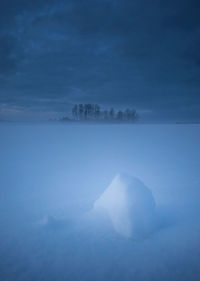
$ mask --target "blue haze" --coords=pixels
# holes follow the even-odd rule
[[[199,281],[200,243],[199,233],[200,229],[199,213],[200,179],[199,169],[200,163],[200,125],[77,125],[55,124],[0,124],[0,276],[0,280],[7,281],[56,281],[84,281],[128,280],[141,281],[146,280],[151,281],[164,280]],[[118,172],[125,172],[137,177],[141,180],[152,190],[157,206],[157,211],[160,218],[160,224],[154,232],[147,237],[136,240],[123,238],[114,231],[109,223],[102,223],[98,219],[90,220],[86,216],[93,207],[93,203],[107,187]]]

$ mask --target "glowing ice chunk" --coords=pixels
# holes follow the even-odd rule
[[[120,234],[126,237],[139,237],[147,234],[151,230],[153,226],[155,203],[153,196],[150,190],[138,179],[128,175],[124,174],[118,174],[113,180],[106,190],[103,193],[94,203],[94,210],[101,210],[106,212],[110,219],[112,223],[115,230]]]

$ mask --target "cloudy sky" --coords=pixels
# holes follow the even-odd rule
[[[143,120],[170,121],[191,121],[200,120],[200,0],[69,0],[0,0],[0,119],[19,120],[43,120],[53,117],[60,117],[68,111],[74,103],[98,103],[108,109],[111,105],[117,108],[135,107]]]

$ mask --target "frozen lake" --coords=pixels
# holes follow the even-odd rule
[[[50,124],[11,124],[1,123],[0,128],[0,244],[0,280],[7,281],[49,281],[53,280],[64,281],[84,281],[131,280],[138,281],[199,280],[200,272],[200,221],[199,217],[200,209],[199,201],[200,195],[200,125],[86,125]],[[141,180],[151,191],[155,200],[159,222],[155,230],[147,236],[135,240],[122,237],[113,228],[108,219],[94,217],[89,216],[94,203],[109,185],[117,173],[127,173]]]

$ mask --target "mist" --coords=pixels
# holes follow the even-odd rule
[[[0,280],[8,281],[43,280],[75,281],[82,280],[100,281],[109,280],[148,280],[152,281],[161,280],[198,280],[200,273],[199,265],[200,259],[200,240],[199,236],[200,228],[199,214],[200,178],[199,170],[200,162],[200,125],[149,125],[137,124],[131,125],[53,124],[28,124],[1,123],[0,128],[0,239]],[[135,237],[126,237],[117,232],[108,216],[93,212],[94,204],[101,196],[109,186],[116,175],[122,172],[138,179],[151,191],[155,204],[155,219],[153,229],[146,234]]]

